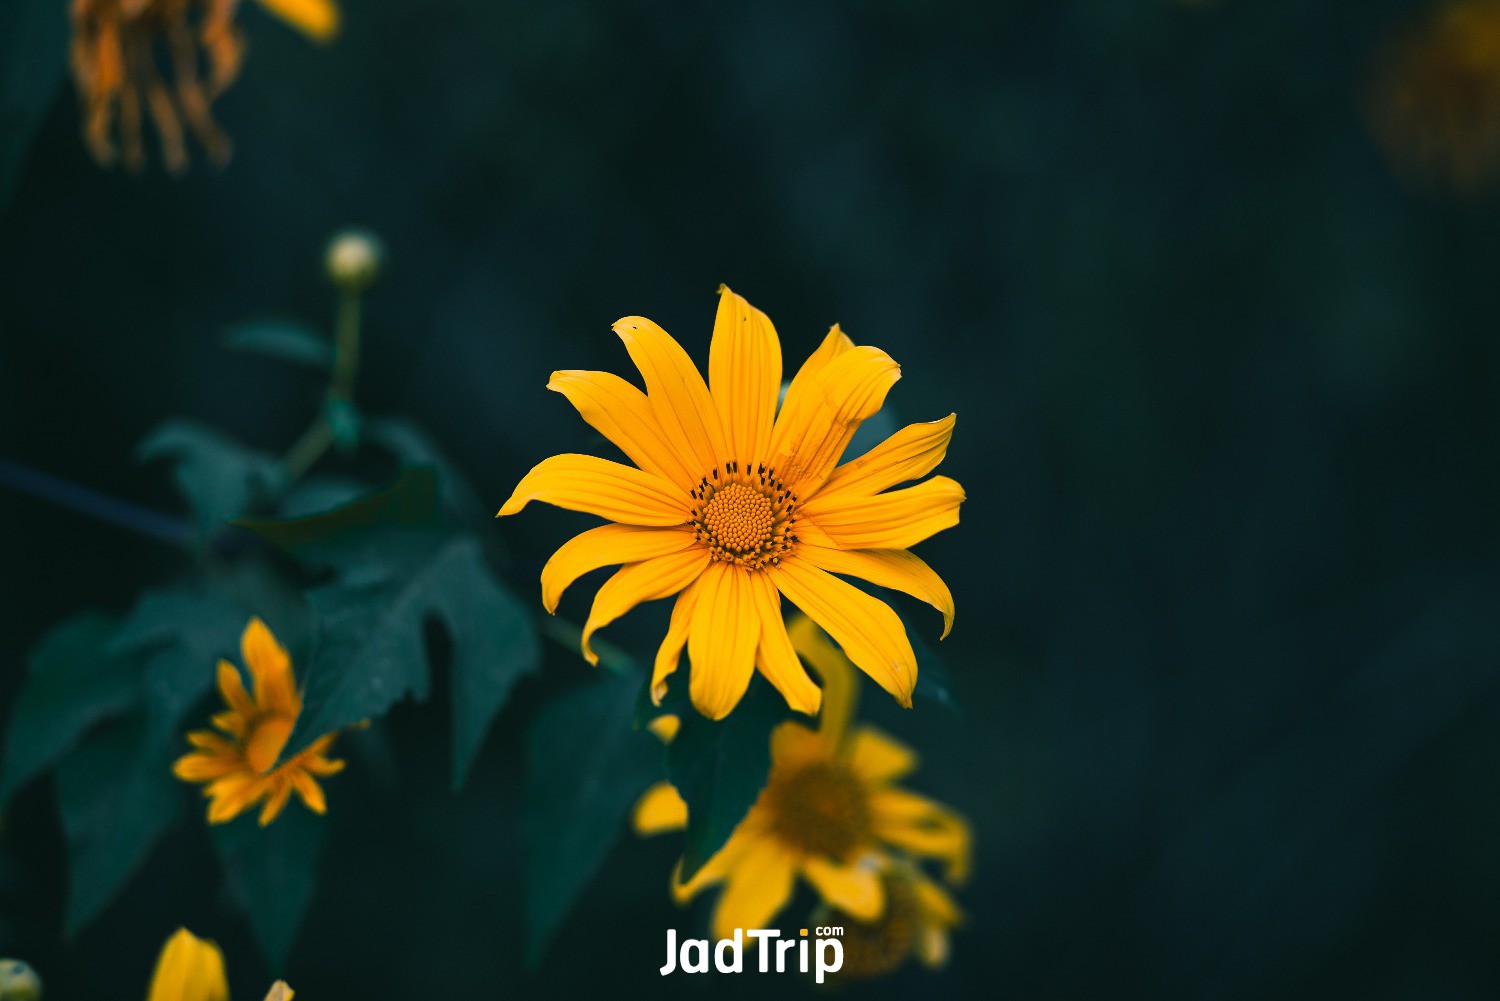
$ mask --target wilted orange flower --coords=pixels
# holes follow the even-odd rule
[[[83,134],[88,150],[101,165],[109,166],[122,156],[127,169],[139,170],[146,162],[142,139],[142,117],[149,116],[160,140],[164,165],[173,173],[184,171],[189,163],[184,133],[191,133],[215,163],[227,161],[231,143],[211,114],[211,104],[234,81],[242,63],[244,44],[234,19],[239,0],[72,0],[72,69],[83,106]],[[315,41],[328,41],[339,31],[339,12],[333,0],[261,0],[262,5]],[[163,59],[172,68],[170,82],[162,76]]]
[[[1367,109],[1372,131],[1394,163],[1406,172],[1443,182],[1461,191],[1472,192],[1492,181],[1500,169],[1500,0],[1451,0],[1431,10],[1424,21],[1392,44],[1377,62],[1375,79],[1368,92]]]
[[[226,660],[218,663],[218,687],[228,709],[213,716],[211,721],[222,733],[205,730],[190,732],[186,738],[197,750],[184,755],[173,764],[174,774],[183,781],[205,783],[204,795],[211,799],[207,817],[210,824],[225,823],[264,800],[258,823],[266,826],[280,814],[293,791],[316,813],[326,812],[325,797],[315,777],[327,777],[342,771],[345,762],[325,757],[337,734],[325,734],[289,760],[277,764],[303,706],[293,675],[289,655],[261,620],[253,617],[241,637],[242,655],[253,681],[253,694],[245,689],[239,669]]]

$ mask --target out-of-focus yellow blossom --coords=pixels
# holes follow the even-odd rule
[[[780,725],[771,736],[772,768],[765,789],[724,846],[685,884],[674,874],[671,889],[680,904],[712,885],[725,885],[712,916],[712,932],[717,938],[731,937],[735,928],[764,928],[791,898],[798,875],[811,884],[828,905],[860,921],[878,922],[887,908],[886,875],[898,854],[942,860],[950,883],[965,880],[970,863],[970,834],[967,823],[952,810],[893,784],[916,769],[916,753],[870,726],[851,727],[859,682],[853,665],[810,620],[799,616],[788,626],[794,649],[816,670],[823,682],[822,713],[816,730],[795,720]],[[662,782],[648,790],[636,804],[632,821],[638,833],[651,834],[685,827],[688,808],[672,784]]]
[[[818,925],[841,926],[844,960],[840,974],[852,979],[872,979],[885,976],[900,968],[913,954],[925,967],[936,968],[946,965],[950,951],[950,932],[964,920],[961,911],[943,887],[909,863],[896,862],[883,875],[886,899],[886,909],[878,920],[868,922],[834,908],[821,907],[811,920]]]
[[[140,170],[146,161],[142,136],[142,119],[149,116],[160,140],[163,162],[169,171],[180,174],[189,164],[185,136],[190,133],[215,163],[227,161],[231,143],[213,117],[210,105],[235,81],[243,60],[244,42],[234,20],[239,0],[72,0],[71,68],[83,107],[83,133],[88,150],[101,165],[110,166],[121,157],[129,170]],[[261,0],[261,5],[315,41],[326,42],[337,34],[341,18],[334,0]]]
[[[229,991],[222,953],[214,942],[198,938],[185,928],[179,928],[166,942],[159,956],[150,986],[147,1001],[228,1001]]]
[[[342,770],[345,762],[325,756],[338,735],[325,733],[297,755],[276,764],[302,710],[302,697],[295,684],[289,655],[262,621],[253,617],[241,637],[242,654],[254,686],[247,692],[239,669],[226,660],[218,663],[218,687],[228,709],[211,717],[220,734],[207,729],[188,733],[187,739],[196,749],[174,762],[174,775],[187,782],[206,783],[204,795],[210,798],[207,820],[213,824],[227,822],[264,799],[258,822],[263,826],[277,818],[294,790],[309,809],[322,815],[326,808],[324,795],[316,777],[328,777]]]
[[[596,594],[581,640],[584,657],[598,663],[590,642],[594,633],[643,602],[676,596],[671,621],[655,660],[651,693],[658,701],[686,646],[691,664],[690,696],[699,713],[718,720],[734,709],[758,669],[798,712],[816,714],[821,694],[795,657],[783,618],[783,596],[828,631],[858,666],[907,707],[917,675],[916,657],[899,616],[887,605],[836,575],[852,576],[913,595],[940,610],[949,629],[955,608],[947,584],[908,548],[958,523],[964,491],[951,477],[936,476],[900,490],[890,488],[928,476],[945,457],[956,417],[909,426],[858,458],[836,466],[859,425],[878,411],[901,371],[880,348],[855,345],[836,325],[795,375],[778,410],[783,367],[780,340],[768,316],[722,285],[705,381],[687,353],[663,328],[641,316],[625,317],[613,325],[645,381],[646,393],[610,372],[555,371],[547,387],[566,396],[583,417],[636,464],[626,465],[589,455],[567,454],[545,459],[525,476],[497,514],[512,516],[534,500],[603,517],[609,522],[571,539],[554,554],[541,573],[543,605],[552,612],[567,586],[594,569],[622,565]]]
[[[1420,179],[1436,181],[1470,194],[1492,183],[1500,172],[1500,0],[1448,0],[1430,9],[1424,20],[1390,44],[1377,61],[1375,74],[1367,94],[1367,113],[1373,133],[1397,168]]]

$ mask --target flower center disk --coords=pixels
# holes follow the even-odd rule
[[[784,776],[778,776],[767,786],[766,795],[774,831],[784,842],[810,853],[845,860],[867,839],[871,821],[866,792],[858,778],[843,766],[830,762],[814,762]]]
[[[692,519],[698,540],[708,548],[714,562],[729,562],[749,570],[758,570],[777,563],[790,552],[796,540],[793,530],[797,500],[771,470],[759,465],[754,471],[738,462],[730,462],[703,478],[691,493],[694,500]]]

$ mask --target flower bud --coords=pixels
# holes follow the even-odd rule
[[[25,962],[9,958],[0,960],[0,1001],[40,1001],[42,994],[42,982],[33,969]]]
[[[358,229],[340,232],[330,241],[325,256],[325,267],[330,280],[342,291],[354,293],[362,292],[369,288],[378,276],[385,251],[378,237],[367,231]]]

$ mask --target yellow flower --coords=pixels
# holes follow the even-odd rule
[[[322,815],[326,808],[324,794],[315,777],[331,776],[342,770],[345,762],[325,757],[337,734],[325,734],[290,759],[276,765],[302,709],[302,700],[292,673],[289,655],[261,620],[252,617],[241,638],[242,655],[253,682],[253,696],[245,689],[239,669],[226,660],[218,663],[218,686],[228,710],[214,715],[211,721],[223,734],[207,730],[190,732],[186,739],[197,749],[174,762],[173,773],[183,781],[207,783],[203,793],[211,800],[207,816],[210,824],[227,822],[264,799],[258,822],[264,827],[277,817],[294,790],[309,809]]]
[[[758,668],[797,711],[817,713],[821,694],[799,663],[788,638],[780,603],[783,595],[829,632],[861,669],[908,707],[918,668],[904,626],[889,606],[834,575],[848,575],[913,595],[939,609],[950,629],[955,608],[948,586],[909,547],[957,523],[963,489],[944,475],[904,489],[887,489],[932,473],[945,455],[956,417],[906,427],[862,457],[834,468],[860,423],[877,412],[900,374],[898,365],[878,347],[856,346],[835,326],[793,379],[777,412],[782,370],[780,342],[769,318],[726,287],[721,287],[706,384],[680,345],[651,320],[632,315],[613,325],[645,380],[646,393],[609,372],[555,371],[547,387],[566,396],[583,418],[621,449],[635,467],[588,455],[566,454],[546,459],[524,477],[498,515],[513,515],[534,500],[597,515],[613,522],[584,532],[557,550],[541,574],[543,604],[553,612],[565,587],[590,570],[624,564],[598,591],[583,633],[583,656],[597,663],[590,641],[593,634],[643,601],[678,596],[653,670],[653,696],[659,700],[685,646],[691,663],[690,695],[699,712],[717,720],[732,711]]]
[[[143,167],[146,160],[141,138],[143,112],[150,117],[161,142],[164,163],[169,171],[180,174],[188,166],[184,129],[201,143],[212,160],[223,163],[228,157],[231,144],[211,115],[211,103],[231,85],[240,70],[244,46],[234,20],[238,0],[72,0],[71,68],[84,110],[84,138],[90,152],[101,165],[113,165],[122,145],[125,164],[132,171]],[[333,0],[261,0],[263,6],[317,42],[330,40],[339,30],[339,11]],[[171,54],[172,82],[164,80],[156,51],[159,46]]]
[[[950,950],[949,932],[963,921],[962,912],[944,889],[914,866],[906,863],[894,863],[882,876],[886,902],[885,912],[875,921],[865,921],[834,908],[820,908],[810,920],[817,925],[841,927],[844,960],[840,972],[845,978],[872,979],[887,975],[900,968],[913,953],[928,968],[937,968],[946,965]]]
[[[146,1001],[228,1001],[229,993],[223,955],[214,942],[197,938],[185,928],[180,928],[166,942],[159,956]],[[264,1001],[292,1001],[294,993],[283,981],[276,981]]]
[[[185,928],[179,928],[166,942],[159,956],[148,994],[148,1001],[228,1001],[229,993],[223,956],[214,942],[197,938]]]
[[[715,937],[731,937],[735,928],[762,928],[788,903],[798,874],[809,882],[828,905],[862,922],[877,922],[887,911],[886,873],[897,853],[943,860],[950,883],[966,879],[970,860],[970,834],[965,820],[944,806],[893,785],[917,766],[913,751],[867,725],[850,729],[858,682],[852,665],[807,619],[798,617],[791,625],[792,642],[820,674],[827,695],[817,731],[795,721],[781,724],[772,735],[772,767],[767,786],[726,843],[686,884],[673,877],[673,894],[682,903],[711,885],[725,884],[711,920]],[[685,827],[688,808],[672,785],[661,782],[647,791],[636,804],[632,820],[637,833],[651,834]]]
[[[1495,0],[1451,0],[1432,9],[1423,23],[1399,39],[1383,55],[1366,102],[1372,131],[1395,163],[1408,172],[1441,180],[1461,191],[1474,192],[1492,181],[1500,170],[1500,3]]]

